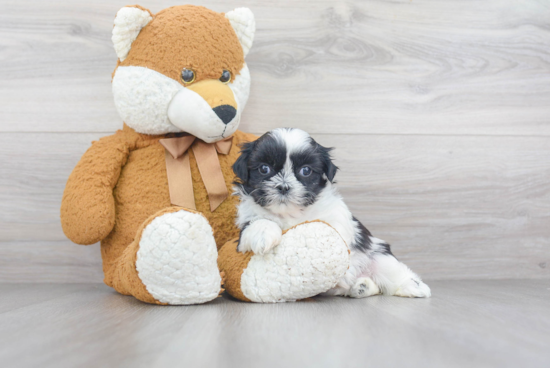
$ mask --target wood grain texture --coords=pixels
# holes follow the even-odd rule
[[[419,300],[377,296],[361,300],[317,297],[310,302],[269,305],[244,304],[224,297],[202,306],[162,307],[147,305],[103,286],[99,246],[76,246],[64,237],[59,222],[59,205],[67,176],[91,142],[122,127],[111,96],[110,76],[116,61],[110,37],[114,15],[126,0],[74,1],[0,0],[0,317],[0,361],[6,366],[29,367],[162,367],[166,366],[253,367],[548,367],[550,337],[550,182],[550,4],[546,1],[489,0],[397,1],[280,0],[199,1],[217,12],[248,5],[257,19],[257,35],[247,60],[253,79],[251,96],[240,129],[258,134],[282,125],[305,129],[323,144],[336,147],[339,186],[352,211],[376,235],[392,243],[394,253],[427,280],[434,298]],[[139,2],[154,12],[175,4],[172,0]]]
[[[0,284],[0,358],[4,365],[22,367],[196,367],[447,367],[547,367],[550,356],[548,348],[550,341],[550,282],[538,280],[476,281],[443,281],[430,283],[433,293],[432,299],[414,299],[380,296],[358,299],[317,297],[305,302],[278,304],[247,304],[223,297],[201,306],[164,307],[144,304],[130,297],[117,294],[102,284],[47,285]]]
[[[24,282],[31,283],[102,283],[104,278],[99,245],[91,246],[83,246],[77,245],[68,240],[54,241],[37,240],[35,241],[0,241],[0,280],[3,282],[20,283]]]
[[[377,236],[391,242],[395,255],[427,279],[525,278],[550,278],[550,249],[548,245],[550,214],[550,137],[428,136],[314,135],[322,145],[337,147],[334,152],[340,172],[336,177],[342,194],[355,215]],[[71,282],[102,281],[98,246],[84,247],[70,244],[65,238],[59,223],[59,207],[66,179],[79,158],[93,140],[99,138],[99,133],[5,133],[0,135],[0,193],[3,210],[0,214],[0,280],[28,282]]]
[[[221,12],[247,5],[255,14],[258,28],[255,43],[247,59],[253,76],[252,94],[240,128],[257,134],[279,126],[299,127],[312,133],[323,144],[337,147],[336,154],[341,171],[338,178],[342,192],[353,211],[374,234],[392,243],[395,254],[427,279],[522,278],[550,278],[550,185],[550,103],[550,5],[543,1],[429,1],[425,0],[371,1],[302,0],[229,2],[204,0],[200,4]],[[43,282],[101,282],[99,248],[74,246],[64,238],[59,222],[59,204],[67,176],[92,141],[121,127],[111,94],[110,77],[116,58],[110,40],[113,18],[124,1],[1,1],[0,28],[0,281]],[[175,4],[171,0],[140,2],[154,12]]]
[[[253,79],[252,95],[243,117],[243,130],[264,131],[281,126],[300,127],[313,133],[338,133],[410,134],[550,135],[550,26],[550,3],[536,0],[442,1],[415,0],[383,1],[289,0],[273,2],[252,0],[226,1],[203,0],[200,4],[218,11],[227,11],[238,6],[249,6],[255,14],[258,26],[255,43],[247,59]],[[127,3],[121,0],[77,1],[4,1],[0,18],[0,122],[0,131],[11,132],[111,132],[121,126],[111,97],[110,78],[116,59],[110,38],[114,14]],[[172,5],[173,1],[149,1],[140,2],[155,12]]]

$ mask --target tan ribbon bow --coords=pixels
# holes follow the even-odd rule
[[[229,195],[218,157],[218,153],[228,155],[232,145],[232,137],[210,144],[204,142],[191,135],[187,135],[182,137],[161,139],[159,141],[165,148],[165,156],[171,204],[192,209],[196,209],[194,198],[193,185],[188,151],[189,147],[193,150],[200,173],[208,194],[211,210],[214,211]]]

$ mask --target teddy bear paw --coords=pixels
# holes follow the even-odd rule
[[[150,294],[159,302],[175,305],[198,304],[210,301],[217,297],[220,291],[221,279],[217,264],[217,250],[211,227],[205,217],[199,214],[183,210],[175,212],[166,213],[154,219],[144,230],[141,237],[137,254],[136,267],[140,279]]]
[[[336,230],[327,224],[320,222],[302,223],[289,230],[283,235],[279,244],[268,253],[263,255],[256,254],[252,256],[240,279],[242,291],[245,297],[254,302],[276,302],[293,301],[314,296],[333,288],[349,267],[350,258],[348,247]]]

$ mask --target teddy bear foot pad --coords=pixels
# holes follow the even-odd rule
[[[258,255],[252,256],[241,277],[241,284],[242,292],[247,299],[254,302],[274,302],[293,301],[314,296],[333,288],[349,267],[349,251],[347,246],[336,230],[322,222],[312,222],[298,225],[285,233],[280,244],[275,247],[272,252],[262,256]]]
[[[150,294],[159,302],[174,305],[198,304],[207,302],[217,297],[220,291],[221,280],[217,265],[217,250],[211,227],[203,215],[183,210],[167,213],[159,216],[146,226],[142,233],[137,254],[136,267],[140,279]]]

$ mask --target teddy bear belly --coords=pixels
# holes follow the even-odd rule
[[[116,217],[115,226],[109,236],[102,241],[102,254],[104,261],[104,268],[106,267],[105,263],[112,263],[133,240],[140,225],[159,210],[171,206],[164,157],[164,151],[162,147],[149,146],[130,152],[126,165],[122,168],[118,182],[113,192],[116,206]]]
[[[111,266],[124,250],[133,240],[140,225],[157,212],[171,206],[166,169],[164,147],[157,143],[131,152],[126,164],[122,169],[118,182],[113,192],[115,200],[116,212],[116,219],[114,228],[110,235],[102,241],[102,254],[104,262],[104,271],[106,275],[111,271]],[[215,211],[211,212],[207,194],[192,152],[190,158],[196,209],[206,217],[212,227],[218,249],[230,239],[238,235],[239,231],[234,222],[236,211],[237,198],[231,195]],[[229,189],[233,178],[227,177],[226,181]],[[226,166],[223,159],[221,161],[222,166]]]

